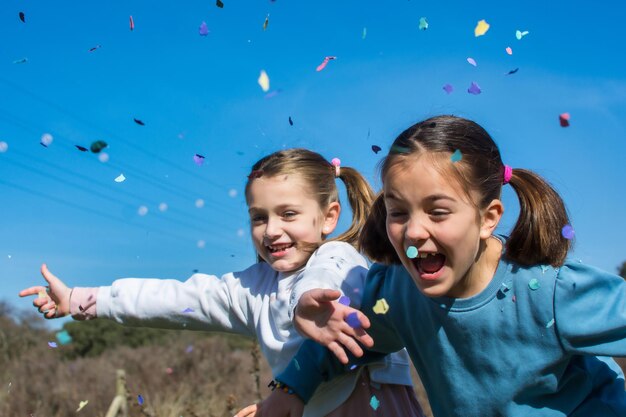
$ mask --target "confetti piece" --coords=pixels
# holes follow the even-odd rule
[[[341,160],[338,158],[334,158],[331,160],[331,164],[335,167],[339,167],[341,164]]]
[[[376,145],[372,145],[371,147],[372,151],[376,154],[382,150],[382,148],[380,146]]]
[[[202,36],[207,36],[209,32],[208,26],[207,26],[206,22],[203,21],[200,25],[199,28],[199,35]]]
[[[191,353],[193,350],[193,345],[188,345],[186,349],[185,350],[186,353]]]
[[[510,75],[514,74],[518,72],[519,68],[515,68],[515,69],[509,71],[506,75]]]
[[[74,145],[79,151],[83,152],[87,152],[88,150],[87,148],[79,145]]]
[[[258,80],[257,79],[258,83],[264,92],[268,91],[270,87],[270,82],[269,78],[267,74],[264,70],[261,70]]]
[[[480,20],[474,30],[475,37],[482,36],[489,30],[490,25],[484,20]]]
[[[140,406],[144,404],[144,400],[142,396],[142,395],[139,394],[137,397],[138,404],[140,405]]]
[[[21,58],[21,59],[13,61],[13,64],[20,64],[27,63],[28,61],[28,59],[26,58]]]
[[[109,160],[109,156],[107,153],[103,152],[102,151],[99,155],[98,153],[98,160],[103,163],[108,162]]]
[[[88,50],[89,52],[93,52],[102,47],[100,46],[102,45],[97,45],[93,47]]]
[[[235,189],[230,189],[228,194],[231,198],[235,198],[237,195],[237,190]]]
[[[574,238],[575,234],[575,232],[572,226],[570,225],[566,225],[562,228],[561,232],[562,236],[566,239],[570,240]]]
[[[206,246],[206,242],[203,240],[199,240],[197,243],[197,247],[200,249],[202,249]]]
[[[4,153],[8,150],[8,146],[7,142],[1,141],[0,142],[0,153]]]
[[[508,55],[512,55],[513,51],[512,53],[512,48],[510,47],[508,47],[505,49]]]
[[[361,327],[361,324],[359,320],[358,315],[356,312],[352,312],[347,316],[345,320],[349,325],[349,326],[353,328],[357,328]]]
[[[550,268],[546,265],[541,265],[542,273],[543,274],[545,274],[546,270],[547,270]]]
[[[323,61],[316,69],[317,72],[322,71],[326,66],[330,60],[334,60],[337,58],[334,56],[326,56]]]
[[[458,148],[451,156],[451,160],[453,163],[462,160],[462,154],[460,150]]]
[[[355,364],[352,365],[349,367],[349,370],[353,370],[357,368],[359,366]]]
[[[168,375],[172,375],[174,371],[173,370],[171,367],[167,367],[169,368],[166,368],[166,372]]]
[[[370,400],[370,405],[372,409],[377,410],[378,406],[379,408],[380,403],[376,396],[374,395],[373,395]]]
[[[481,90],[479,86],[476,82],[471,82],[471,84],[467,91],[468,91],[468,93],[475,95],[481,94],[482,91]]]
[[[288,121],[291,127],[292,125],[293,127],[293,121],[291,117],[292,116],[289,116]]]
[[[19,12],[19,18],[24,24],[25,22],[25,16],[24,12]]]
[[[237,230],[237,235],[238,237],[242,237],[246,234],[245,233],[244,229],[241,229],[241,228]]]
[[[204,162],[205,158],[204,156],[199,154],[195,154],[193,157],[193,159],[196,164],[196,165],[201,166]]]
[[[476,67],[477,65],[476,61],[473,58],[469,57],[467,58],[467,62],[471,65]]]
[[[104,141],[100,140],[93,142],[90,147],[91,152],[97,154],[99,153],[109,145]]]
[[[448,94],[451,94],[453,91],[453,86],[450,84],[446,84],[443,86],[443,90]]]
[[[47,298],[47,296],[48,296],[46,291],[39,291],[38,294],[38,298]]]
[[[48,342],[48,346],[51,348],[56,348],[58,347],[56,342]]]
[[[546,326],[544,327],[549,328],[553,326],[555,322],[554,318],[552,318],[546,325]]]
[[[377,314],[386,314],[389,310],[389,306],[385,299],[383,298],[377,300],[373,308],[374,313]]]
[[[80,401],[79,406],[76,411],[77,412],[81,411],[89,402],[88,400],[84,401]]]
[[[299,362],[298,363],[297,359],[294,358],[294,364],[297,370],[300,371],[301,369]]]
[[[419,29],[422,30],[426,30],[429,26],[429,25],[425,17],[421,17],[419,21]]]
[[[203,199],[198,199],[195,201],[195,205],[197,208],[201,208],[204,207],[204,203],[205,204]]]
[[[418,251],[416,247],[414,246],[409,246],[406,250],[406,256],[412,259],[416,258],[418,255]]]
[[[365,39],[367,34],[367,30],[365,26],[363,29],[362,36],[363,41]]]
[[[563,113],[559,115],[559,120],[561,128],[562,127],[567,127],[569,126],[570,114],[568,113]]]
[[[113,180],[116,181],[114,182],[120,183],[125,181],[126,179],[126,177],[122,174],[121,174]]]
[[[134,122],[139,125],[141,126],[145,126],[145,123],[141,120],[134,118],[133,117]]]
[[[52,135],[48,133],[44,133],[41,137],[40,142],[41,145],[45,147],[48,147],[53,141],[53,137]]]
[[[523,39],[521,38],[529,34],[529,32],[527,31],[523,31],[517,30],[516,33],[516,38],[519,40]]]
[[[263,31],[266,31],[267,27],[268,29],[269,21],[269,14],[268,14],[265,19],[264,23],[263,24]]]
[[[145,216],[148,212],[148,208],[145,206],[140,206],[138,209],[138,214],[141,216]]]
[[[72,338],[69,333],[65,330],[56,333],[55,336],[58,342],[62,345],[66,345],[72,342]]]
[[[350,298],[344,295],[343,295],[338,299],[338,303],[343,304],[341,305],[349,306],[350,304]]]
[[[224,7],[224,3],[220,0],[216,0],[216,5],[218,8],[222,8]]]
[[[540,284],[538,280],[534,278],[530,280],[528,284],[529,288],[534,291],[540,288]]]
[[[267,99],[274,97],[279,94],[282,90],[278,89],[279,90],[274,90],[266,94],[264,98]]]
[[[186,309],[181,312],[184,313],[193,313],[194,311],[194,310],[190,308],[186,308]]]

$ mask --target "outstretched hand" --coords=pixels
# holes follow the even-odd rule
[[[363,356],[363,351],[358,342],[367,347],[372,347],[375,341],[363,330],[370,326],[369,319],[360,311],[335,301],[342,295],[338,290],[313,289],[306,292],[302,295],[295,310],[294,325],[299,332],[331,350],[344,365],[349,361],[345,349],[349,350],[352,354],[358,357]]]
[[[301,399],[294,394],[289,394],[277,389],[272,392],[271,395],[262,402],[258,404],[252,404],[239,411],[234,417],[301,417],[303,413],[304,404]]]
[[[41,273],[48,285],[46,286],[34,286],[23,290],[19,292],[19,296],[22,297],[33,295],[39,295],[33,301],[33,305],[38,308],[39,312],[43,313],[45,318],[50,319],[66,316],[70,313],[70,299],[71,289],[66,286],[63,282],[48,270],[46,264],[42,264],[41,269]]]

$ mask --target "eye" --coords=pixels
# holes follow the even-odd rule
[[[408,214],[405,211],[397,209],[388,209],[387,214],[387,216],[393,219],[399,219],[404,217]]]
[[[442,220],[446,218],[450,213],[450,211],[449,210],[441,209],[435,209],[430,212],[430,216],[437,220]]]
[[[294,211],[286,211],[283,213],[283,217],[287,219],[291,219],[295,217],[298,214]]]
[[[260,214],[252,214],[250,218],[251,222],[256,224],[261,223],[266,221],[267,217],[267,216]]]

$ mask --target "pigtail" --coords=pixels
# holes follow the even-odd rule
[[[558,193],[543,178],[531,171],[522,169],[513,169],[509,183],[517,194],[520,205],[520,212],[519,217],[507,241],[506,248],[507,257],[512,260],[522,265],[548,264],[556,267],[563,264],[571,245],[570,240],[564,238],[561,233],[563,227],[570,223],[564,203]]]
[[[345,232],[333,239],[336,240],[346,242],[356,247],[359,236],[367,218],[370,208],[375,197],[374,192],[363,176],[356,170],[352,168],[341,166],[339,178],[344,182],[346,189],[348,200],[352,210],[352,221],[350,227]]]
[[[386,229],[386,209],[382,191],[375,200],[371,208],[370,213],[362,229],[359,239],[359,250],[363,252],[369,258],[376,262],[387,264],[400,264],[399,258],[388,237]]]

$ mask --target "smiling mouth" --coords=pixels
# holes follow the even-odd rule
[[[275,253],[282,252],[290,248],[295,247],[295,243],[287,243],[289,244],[285,244],[267,245],[266,247],[270,253]]]
[[[416,268],[420,274],[433,274],[437,272],[444,266],[446,259],[445,255],[438,253],[428,253],[420,252],[418,257],[411,259],[411,261]]]

